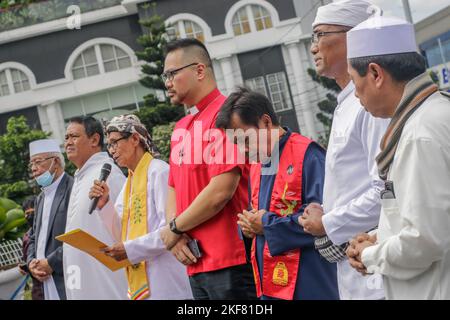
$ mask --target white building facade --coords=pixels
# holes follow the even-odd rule
[[[30,126],[52,132],[54,138],[62,142],[67,121],[74,116],[85,115],[110,118],[114,115],[133,112],[142,107],[143,97],[152,91],[140,84],[142,62],[136,58],[135,51],[143,50],[135,41],[143,32],[138,20],[150,16],[149,1],[131,0],[110,0],[109,5],[80,13],[81,29],[67,29],[67,17],[6,30],[0,28],[0,134],[5,131],[7,119],[12,116],[25,115]],[[307,68],[314,68],[309,50],[311,29],[310,24],[318,6],[330,1],[254,0],[208,0],[164,0],[154,1],[156,12],[164,18],[172,33],[177,37],[194,37],[204,42],[210,52],[219,88],[225,95],[243,85],[267,95],[271,100],[282,124],[316,140],[323,132],[323,128],[315,115],[319,112],[317,104],[327,93],[312,81],[307,73]]]

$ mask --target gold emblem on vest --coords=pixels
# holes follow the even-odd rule
[[[283,286],[287,286],[288,282],[288,270],[284,262],[277,262],[277,263],[274,269],[273,274],[272,282],[276,285]]]

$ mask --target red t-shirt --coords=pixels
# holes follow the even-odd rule
[[[241,178],[237,189],[232,199],[216,216],[188,232],[189,236],[198,240],[203,256],[197,263],[187,267],[189,276],[199,273],[217,270],[246,263],[245,250],[243,242],[239,237],[237,222],[237,214],[248,207],[248,166],[238,156],[237,147],[229,141],[223,131],[215,128],[215,122],[219,111],[226,98],[216,88],[197,104],[198,113],[186,116],[177,123],[172,136],[170,164],[169,185],[176,190],[177,216],[183,213],[190,205],[198,195],[209,183],[213,177],[230,171],[237,166],[241,172]]]

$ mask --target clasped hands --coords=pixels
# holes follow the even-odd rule
[[[45,281],[50,277],[53,272],[53,270],[48,263],[48,259],[33,259],[29,264],[28,268],[33,277],[41,282]]]
[[[351,240],[347,249],[346,252],[350,265],[364,276],[367,275],[367,270],[366,266],[362,263],[362,254],[363,250],[367,248],[376,244],[377,239],[376,234],[370,235],[367,233],[361,233]]]
[[[245,210],[241,213],[238,214],[238,221],[237,223],[240,227],[245,237],[249,238],[253,238],[257,235],[263,235],[264,229],[262,219],[263,215],[267,212],[263,209],[259,210],[254,209],[250,211]]]
[[[305,232],[310,234],[314,236],[322,236],[326,234],[322,221],[322,218],[324,214],[323,209],[321,205],[317,203],[310,203],[304,210],[303,215],[299,216],[298,222],[303,228]]]

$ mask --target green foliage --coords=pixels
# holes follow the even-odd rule
[[[141,110],[135,113],[145,125],[149,130],[159,125],[164,125],[178,120],[184,115],[184,111],[183,107],[179,106],[172,106],[161,103],[153,107],[141,108]]]
[[[66,153],[63,154],[65,161],[65,167],[64,171],[68,174],[72,176],[73,176],[75,172],[77,169],[75,165],[71,162],[68,160],[67,155]]]
[[[168,162],[170,154],[170,148],[171,136],[175,126],[175,122],[173,122],[167,125],[163,125],[155,126],[153,129],[152,133],[152,137],[154,141],[158,148],[158,149],[161,154],[161,159],[167,162]]]
[[[33,190],[29,185],[30,175],[28,170],[29,156],[29,143],[35,140],[48,138],[49,134],[39,130],[32,130],[26,123],[25,117],[13,117],[8,120],[6,133],[0,137],[0,196],[9,197],[19,202],[29,195],[33,194]]]
[[[337,105],[337,99],[335,94],[329,93],[326,95],[327,99],[323,100],[318,103],[318,106],[321,112],[316,114],[317,119],[324,125],[325,130],[325,134],[319,137],[319,143],[326,148],[328,144],[331,128],[334,111]],[[308,69],[307,71],[312,80],[320,85],[325,88],[338,94],[341,90],[335,80],[324,77],[319,76],[316,71],[312,69]]]
[[[166,28],[163,18],[155,13],[155,4],[147,4],[142,6],[146,13],[152,14],[139,23],[143,26],[144,34],[138,38],[138,42],[144,50],[136,52],[137,57],[147,63],[142,66],[142,72],[145,76],[139,82],[144,86],[153,90],[165,90],[165,86],[160,76],[162,74],[164,66],[164,47],[166,43]],[[150,131],[156,126],[165,125],[178,120],[184,115],[184,108],[180,106],[171,106],[167,98],[162,101],[156,97],[153,93],[144,97],[144,106],[136,114]]]
[[[18,204],[11,200],[6,198],[0,198],[0,243],[4,240],[15,240],[22,237],[26,231],[27,227],[27,223],[25,218],[25,214]]]

